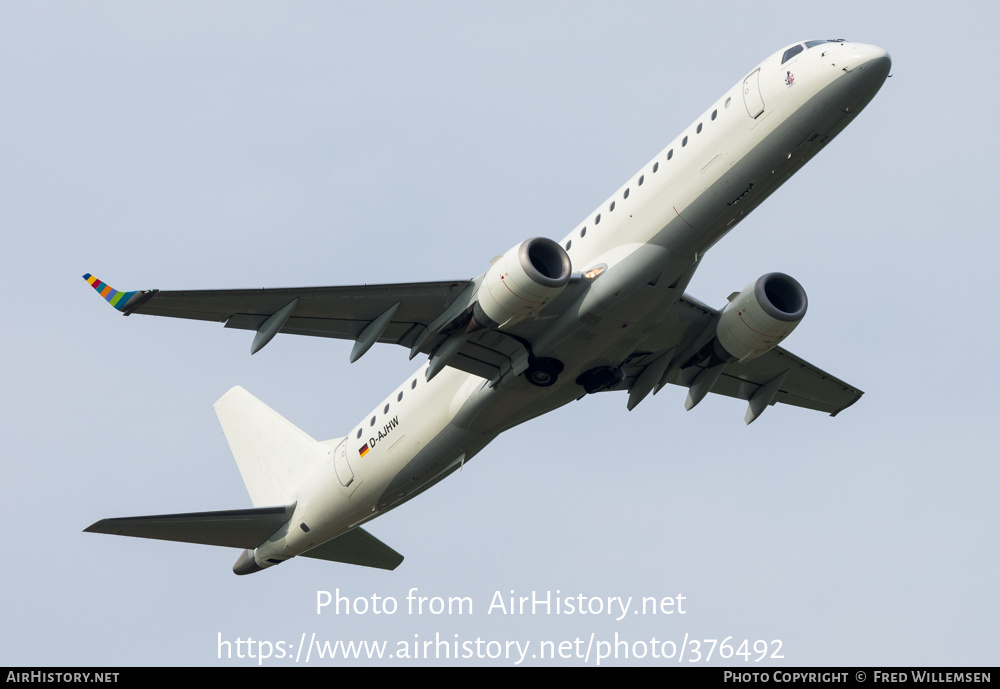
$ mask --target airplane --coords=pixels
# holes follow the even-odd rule
[[[688,387],[685,408],[690,410],[710,392],[748,401],[747,425],[778,402],[837,415],[864,394],[780,347],[806,313],[808,297],[796,279],[778,272],[759,276],[718,310],[683,293],[706,252],[846,127],[873,98],[890,73],[891,57],[880,47],[838,39],[802,41],[779,50],[750,71],[561,240],[528,238],[494,259],[487,270],[472,280],[334,287],[190,291],[117,291],[89,274],[83,276],[118,312],[222,322],[228,328],[254,331],[251,355],[282,333],[353,340],[350,362],[358,361],[376,342],[400,345],[428,360],[342,437],[318,442],[240,387],[233,387],[214,406],[254,506],[250,509],[103,519],[84,531],[242,548],[233,570],[238,575],[254,573],[300,556],[391,570],[404,558],[360,526],[418,495],[470,461],[502,432],[592,393],[626,391],[628,411],[668,384]]]

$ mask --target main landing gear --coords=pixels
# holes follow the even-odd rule
[[[576,379],[576,383],[584,388],[586,393],[591,394],[612,388],[619,384],[624,378],[624,372],[621,368],[599,367],[585,372]],[[549,387],[556,383],[558,377],[564,368],[564,364],[556,358],[540,358],[530,357],[529,365],[524,374],[527,380],[533,385],[540,387]]]
[[[599,367],[590,370],[582,374],[577,378],[576,383],[582,386],[588,395],[612,388],[620,383],[624,378],[624,372],[621,368]]]
[[[564,368],[564,364],[557,359],[551,358],[539,358],[531,357],[529,360],[529,365],[525,372],[525,376],[530,383],[539,387],[548,387],[554,384]]]

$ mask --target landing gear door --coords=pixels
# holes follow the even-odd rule
[[[347,459],[347,443],[345,439],[333,452],[333,462],[335,472],[339,481],[349,495],[353,493],[361,482],[355,475]]]
[[[743,89],[745,106],[749,115],[752,119],[756,119],[763,113],[765,108],[759,87],[759,83],[760,69],[758,68],[744,80]]]

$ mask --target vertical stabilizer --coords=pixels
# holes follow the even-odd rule
[[[318,442],[238,385],[231,389],[215,403],[214,407],[251,499],[255,507],[289,504],[295,500],[294,494],[306,481],[327,453]]]

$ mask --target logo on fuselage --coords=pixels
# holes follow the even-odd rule
[[[790,87],[794,84],[795,76],[790,71],[786,71],[786,76],[785,81],[786,85]]]

